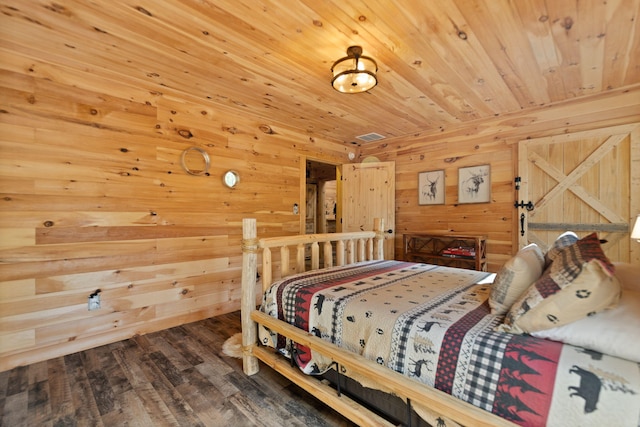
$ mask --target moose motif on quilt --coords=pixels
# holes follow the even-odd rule
[[[492,314],[487,301],[491,285],[476,284],[489,273],[397,261],[377,261],[335,269],[328,273],[309,272],[298,277],[284,279],[265,293],[262,309],[287,322],[387,367],[523,426],[566,425],[565,419],[581,415],[598,421],[603,399],[610,405],[618,405],[623,415],[626,400],[619,398],[636,396],[640,391],[631,387],[624,377],[624,369],[639,369],[630,362],[622,366],[610,356],[544,339],[495,331],[504,317]],[[297,344],[287,345],[286,340],[266,330],[260,330],[262,342],[271,341],[277,348],[289,350],[298,366],[307,374],[319,374],[332,367],[332,361]]]

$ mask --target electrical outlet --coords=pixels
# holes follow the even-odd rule
[[[100,296],[99,291],[94,292],[96,293],[90,295],[88,298],[88,310],[91,311],[96,310],[101,308]]]

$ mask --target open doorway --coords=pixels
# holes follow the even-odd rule
[[[336,165],[324,163],[312,160],[307,160],[306,165],[306,205],[305,234],[320,233],[331,233],[336,232],[336,213],[338,210],[337,202],[338,203],[336,183]]]

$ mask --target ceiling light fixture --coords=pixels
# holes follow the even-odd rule
[[[347,50],[347,56],[336,61],[331,68],[333,74],[332,83],[333,88],[342,93],[358,93],[365,92],[373,88],[377,83],[376,73],[377,71],[377,63],[371,58],[366,56],[362,56],[362,48],[359,46],[350,46]]]

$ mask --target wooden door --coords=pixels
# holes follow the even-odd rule
[[[608,241],[602,246],[610,260],[628,262],[636,256],[629,235],[630,227],[640,207],[637,178],[639,172],[632,159],[638,156],[638,124],[633,124],[570,134],[520,141],[518,148],[518,168],[521,179],[520,189],[517,193],[518,202],[532,203],[533,210],[519,207],[519,248],[533,241],[544,249],[548,248],[559,234],[567,230],[575,231],[581,237],[596,230],[600,238]]]
[[[395,200],[395,162],[377,162],[372,163],[347,164],[342,165],[339,171],[338,188],[338,196],[340,200],[338,216],[341,220],[341,224],[337,224],[343,232],[363,230],[371,230],[374,218],[383,218],[385,229],[389,231],[385,234],[385,259],[394,259]]]

